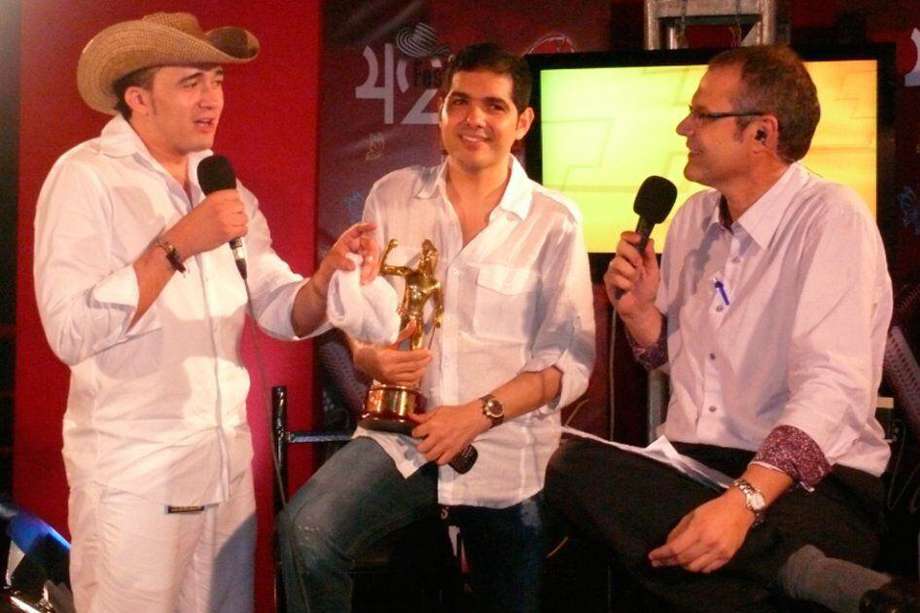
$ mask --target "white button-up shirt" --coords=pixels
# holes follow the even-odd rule
[[[815,177],[794,163],[772,187],[728,229],[720,223],[718,191],[696,193],[680,210],[670,228],[662,263],[662,280],[656,306],[666,315],[671,394],[664,434],[673,440],[755,450],[774,427],[792,425],[812,437],[831,464],[838,463],[878,475],[885,469],[890,451],[874,415],[886,336],[892,309],[892,294],[882,241],[866,206],[852,190]]]
[[[35,282],[39,311],[51,349],[72,369],[63,433],[65,466],[71,488],[91,480],[168,505],[197,505],[224,501],[231,480],[249,467],[253,451],[245,411],[250,380],[238,354],[246,307],[246,293],[229,248],[222,246],[186,260],[187,273],[174,275],[146,313],[129,329],[139,296],[133,263],[154,240],[204,198],[196,179],[197,164],[209,151],[190,156],[191,198],[151,155],[127,121],[117,116],[105,126],[100,137],[84,142],[63,155],[53,167],[40,193],[35,222]],[[240,185],[239,190],[250,220],[245,242],[254,307],[260,326],[274,336],[294,339],[289,312],[302,281],[271,249],[268,228],[253,195]]]
[[[433,358],[420,387],[428,399],[428,407],[463,404],[491,392],[521,373],[556,366],[563,374],[560,394],[557,401],[484,432],[474,440],[479,456],[472,469],[462,476],[446,465],[440,469],[438,495],[442,504],[503,508],[518,503],[541,490],[548,459],[558,445],[560,433],[559,409],[584,393],[594,360],[594,323],[591,284],[579,212],[569,201],[529,180],[520,164],[512,158],[510,179],[502,199],[490,215],[487,226],[464,247],[459,219],[446,195],[445,164],[433,168],[411,167],[389,174],[375,184],[367,199],[364,218],[378,224],[378,239],[383,247],[393,237],[400,243],[388,256],[387,264],[414,265],[424,239],[430,239],[439,251],[437,275],[443,286],[444,314],[441,329],[434,333],[432,348]],[[356,434],[374,437],[393,458],[399,470],[408,477],[427,461],[416,449],[416,440],[406,436],[361,430]],[[403,288],[402,279],[390,277],[400,294]]]

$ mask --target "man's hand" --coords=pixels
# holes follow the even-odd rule
[[[612,259],[604,276],[604,282],[608,297],[621,317],[627,318],[650,307],[654,308],[654,303],[660,279],[660,273],[654,249],[654,241],[649,239],[644,253],[640,254],[635,245],[641,237],[637,232],[623,232],[616,251],[616,257]],[[619,290],[622,292],[618,298],[615,291]]]
[[[350,253],[357,254],[362,257],[361,270],[361,279],[362,285],[371,281],[377,276],[379,268],[379,246],[374,237],[375,224],[362,222],[353,225],[342,234],[326,255],[313,275],[311,281],[319,295],[325,298],[332,275],[337,270],[353,271],[356,265],[346,256]]]
[[[482,413],[481,403],[478,399],[470,403],[453,406],[440,406],[424,414],[410,415],[411,418],[420,424],[412,430],[412,437],[423,439],[416,447],[427,459],[441,465],[447,464],[471,443],[475,437],[491,427],[491,420]]]
[[[226,244],[233,239],[246,235],[248,220],[244,205],[236,189],[215,191],[209,195],[165,233],[164,237],[174,244],[183,258],[188,258]]]
[[[365,344],[354,344],[354,360],[356,365],[360,370],[381,383],[411,387],[417,385],[421,379],[427,366],[431,360],[431,353],[428,349],[408,350],[398,350],[399,344],[415,332],[415,322],[410,322],[400,333],[395,343],[389,346],[380,346]]]
[[[730,488],[719,497],[705,503],[686,515],[670,533],[665,544],[649,552],[649,559],[653,567],[674,566],[678,565],[691,572],[711,573],[725,565],[735,554],[742,545],[755,519],[754,513],[746,508],[743,495],[735,488]]]

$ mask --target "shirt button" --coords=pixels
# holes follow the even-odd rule
[[[717,411],[717,407],[715,406],[709,406],[707,410],[711,413],[713,413]]]
[[[722,312],[724,309],[724,305],[719,304],[715,309],[718,312]]]

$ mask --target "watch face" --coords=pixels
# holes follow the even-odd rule
[[[498,418],[503,416],[503,406],[497,399],[491,398],[483,405],[483,411],[487,417],[494,418]]]

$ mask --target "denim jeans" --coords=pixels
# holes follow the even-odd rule
[[[289,613],[341,613],[351,611],[352,581],[348,573],[355,559],[378,539],[430,513],[437,502],[437,466],[428,464],[407,479],[398,472],[392,460],[377,443],[359,436],[332,456],[295,495],[278,517],[279,546]],[[450,518],[460,529],[471,566],[471,581],[479,604],[477,611],[537,611],[540,575],[545,554],[542,513],[542,495],[538,495],[508,508],[452,507]]]

